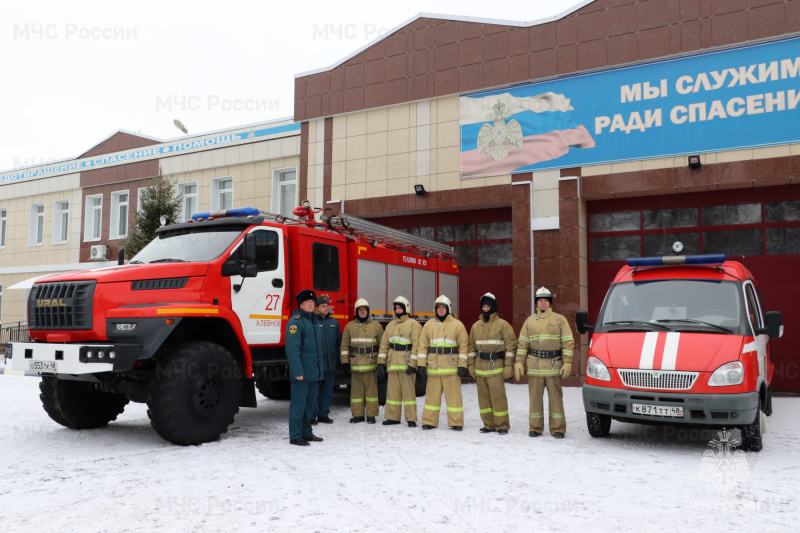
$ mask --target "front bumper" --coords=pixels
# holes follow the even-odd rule
[[[7,345],[6,358],[10,354],[12,370],[22,372],[27,375],[60,374],[78,375],[129,370],[134,366],[141,349],[141,345],[112,343],[84,344],[72,344],[13,342]]]
[[[757,415],[758,403],[758,395],[756,391],[746,393],[726,394],[705,394],[673,393],[610,388],[584,384],[582,388],[583,401],[586,412],[609,415],[615,419],[628,422],[647,423],[692,424],[707,426],[721,426],[742,425],[752,423]],[[683,406],[683,417],[654,416],[633,413],[632,403],[670,407]]]

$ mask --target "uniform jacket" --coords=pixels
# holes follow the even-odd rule
[[[495,364],[499,369],[498,373],[502,373],[502,367],[513,367],[518,343],[512,326],[495,312],[491,314],[488,322],[481,317],[472,327],[470,331],[469,348],[469,366],[474,366],[479,352],[490,353],[504,352],[504,364]]]
[[[457,373],[457,367],[467,367],[468,360],[469,336],[463,323],[449,314],[442,322],[437,316],[428,321],[422,329],[419,340],[417,362],[418,366],[427,366],[429,374],[450,374]],[[432,354],[428,352],[438,351],[447,353]],[[452,350],[452,354],[448,353]]]
[[[387,371],[405,371],[408,366],[417,367],[417,346],[422,327],[419,322],[410,318],[407,314],[394,320],[387,325],[380,346],[380,352],[378,358],[379,364],[387,364]],[[390,344],[406,346],[404,350],[396,350],[390,347]]]
[[[574,343],[572,332],[568,322],[564,316],[554,312],[549,308],[543,312],[537,308],[535,314],[528,318],[521,329],[517,351],[516,362],[527,361],[528,375],[558,375],[562,363],[572,363]],[[536,357],[528,354],[528,349],[547,350],[562,350],[561,359],[550,359]]]
[[[340,351],[340,347],[342,339],[342,332],[338,321],[329,315],[323,316],[316,313],[315,314],[322,325],[323,372],[333,372],[335,371]]]
[[[346,324],[341,343],[340,359],[343,364],[349,363],[352,372],[365,372],[377,370],[377,357],[384,331],[380,323],[369,317],[363,323],[355,319]],[[350,348],[359,350],[358,354],[350,354]]]
[[[314,313],[309,313],[298,308],[292,314],[287,324],[285,336],[285,350],[289,364],[289,372],[291,378],[303,377],[304,381],[318,381],[323,379],[322,336],[322,324]]]

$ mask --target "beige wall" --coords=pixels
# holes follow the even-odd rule
[[[421,184],[430,192],[461,189],[511,183],[510,175],[462,180],[460,176],[460,109],[458,95],[335,116],[333,120],[331,200],[353,200],[413,193],[414,184]],[[322,141],[317,124],[323,119],[310,121],[309,138],[309,169],[313,168],[312,159],[317,166],[321,159],[318,148]],[[309,188],[313,174],[321,181],[321,173],[309,171]]]

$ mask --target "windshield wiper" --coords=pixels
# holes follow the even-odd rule
[[[164,259],[159,259],[151,261],[149,262],[152,263],[158,263],[177,262],[188,262],[182,259],[170,258],[162,258]]]
[[[699,324],[714,328],[727,333],[731,333],[733,330],[719,325],[695,319],[660,319],[656,322],[669,322],[688,323]]]
[[[128,264],[143,264],[143,262],[141,261],[136,260],[132,260],[131,262],[130,260]]]
[[[649,326],[661,328],[666,330],[670,328],[661,324],[654,323],[645,321],[635,320],[625,320],[623,321],[619,321],[605,322],[602,324],[603,326],[612,325],[634,325],[632,324]]]

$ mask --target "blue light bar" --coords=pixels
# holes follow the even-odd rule
[[[636,258],[630,258],[626,260],[626,265],[634,267],[657,266],[680,265],[695,265],[720,264],[726,262],[726,255],[722,254],[710,254],[708,255],[676,256],[650,257]]]
[[[195,221],[202,220],[206,220],[210,218],[242,217],[245,216],[257,216],[260,212],[257,208],[249,207],[243,207],[241,208],[233,208],[225,210],[220,210],[212,212],[206,212],[196,213],[191,216],[191,220]]]

